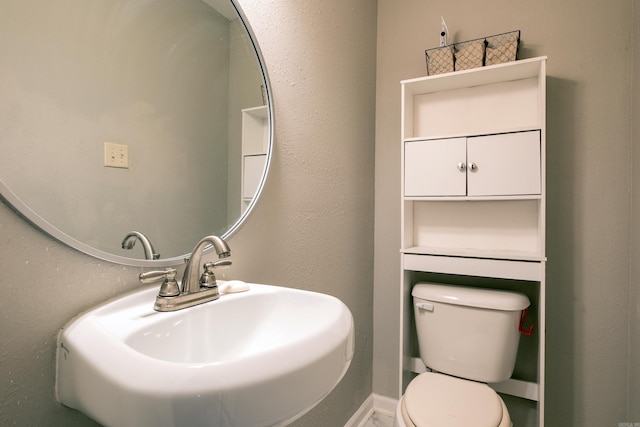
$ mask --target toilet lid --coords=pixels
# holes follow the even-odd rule
[[[499,397],[494,390],[485,384],[429,372],[418,376],[408,386],[404,396],[404,403],[408,414],[412,422],[418,427],[498,427],[503,418],[503,408]]]

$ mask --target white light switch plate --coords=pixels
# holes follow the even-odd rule
[[[104,142],[104,167],[129,168],[128,150],[128,146],[123,144],[119,144],[108,142]]]

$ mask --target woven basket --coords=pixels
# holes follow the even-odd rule
[[[476,39],[436,48],[429,49],[425,51],[427,67],[427,75],[433,75],[481,67],[485,65],[493,65],[516,60],[520,39],[520,30],[509,32]]]

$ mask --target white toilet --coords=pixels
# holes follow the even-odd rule
[[[512,423],[507,408],[498,394],[485,383],[506,381],[513,373],[520,337],[519,327],[522,311],[531,304],[525,295],[515,292],[463,287],[421,282],[412,291],[417,334],[421,359],[431,372],[420,374],[408,386],[396,409],[394,427],[511,427]]]

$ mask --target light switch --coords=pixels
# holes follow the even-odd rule
[[[123,144],[119,144],[108,142],[104,142],[104,167],[129,168],[128,151],[128,146]]]

